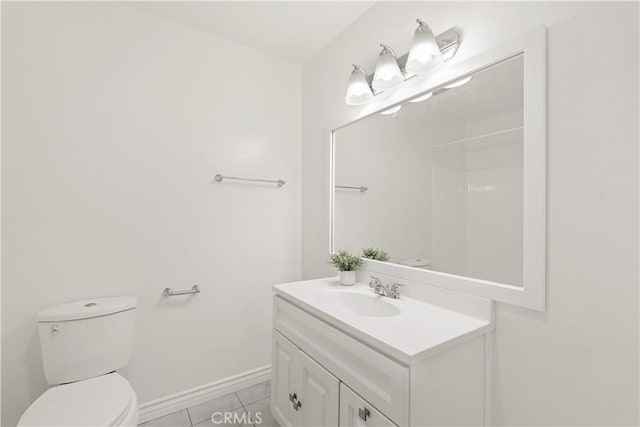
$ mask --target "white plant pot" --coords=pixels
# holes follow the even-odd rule
[[[349,286],[354,285],[356,281],[356,272],[354,271],[340,271],[339,274],[339,278],[342,285]]]

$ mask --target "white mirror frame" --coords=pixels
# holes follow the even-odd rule
[[[335,132],[344,127],[424,93],[437,89],[445,84],[517,55],[523,54],[524,68],[524,107],[523,218],[523,286],[521,287],[446,273],[409,267],[395,264],[364,259],[362,270],[387,275],[415,282],[423,283],[540,311],[545,311],[546,303],[546,182],[547,146],[546,138],[547,100],[547,86],[546,27],[541,27],[462,62],[443,69],[428,78],[414,78],[406,81],[400,89],[393,92],[380,94],[359,113],[355,119],[330,131],[330,252],[334,252],[334,210],[335,206],[334,191]]]

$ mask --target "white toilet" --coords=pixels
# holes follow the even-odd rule
[[[132,351],[132,343],[135,320],[136,297],[110,297],[72,302],[45,309],[38,314],[38,323],[45,376],[49,384],[54,385],[33,402],[20,419],[18,426],[137,426],[139,412],[137,396],[127,380],[114,371],[127,365]]]
[[[432,269],[432,262],[430,258],[424,257],[415,257],[411,258],[406,258],[399,261],[399,264],[411,267],[430,270]]]

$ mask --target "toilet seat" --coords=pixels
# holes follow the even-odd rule
[[[39,397],[27,410],[22,416],[17,426],[109,426],[136,425],[138,416],[138,404],[136,395],[128,381],[117,373],[112,373],[76,382],[52,387]]]

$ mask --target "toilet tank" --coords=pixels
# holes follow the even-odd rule
[[[114,371],[127,365],[131,355],[135,317],[135,310],[137,302],[135,297],[105,297],[72,302],[55,306],[42,310],[38,315],[38,325],[45,376],[48,383],[52,385],[72,382],[94,377]]]

